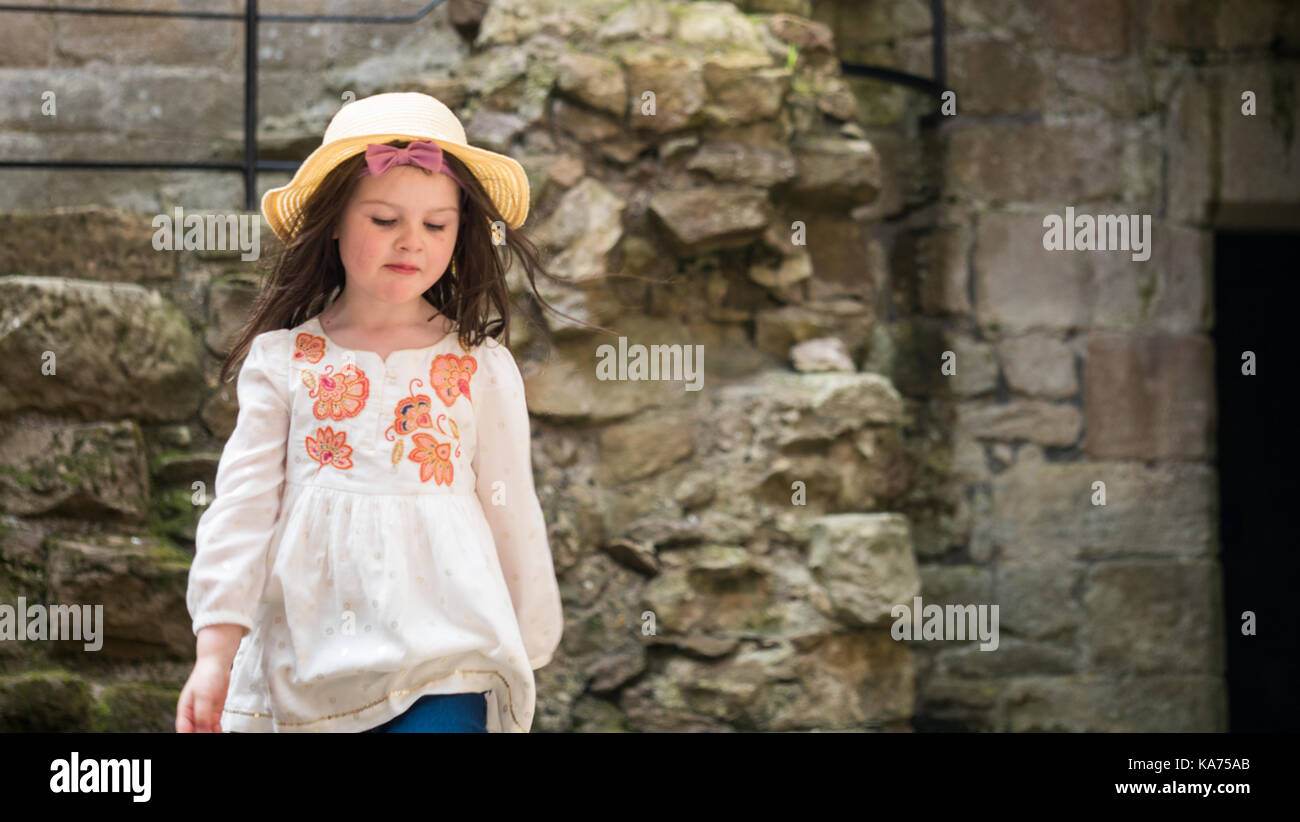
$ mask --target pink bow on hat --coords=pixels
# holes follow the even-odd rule
[[[379,176],[396,165],[414,165],[447,175],[463,188],[445,160],[441,147],[432,141],[415,141],[402,148],[383,144],[368,144],[365,153],[366,166],[358,176],[362,177],[368,174]]]

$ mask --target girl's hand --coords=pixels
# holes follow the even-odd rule
[[[223,664],[223,659],[210,656],[200,656],[179,698],[176,723],[176,733],[212,732],[221,733],[220,721],[229,686],[230,674],[230,664]]]

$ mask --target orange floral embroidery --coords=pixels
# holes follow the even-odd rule
[[[445,419],[451,430],[451,436],[456,440],[455,447],[454,456],[461,457],[461,449],[458,425],[453,418],[446,414],[440,414],[436,421],[436,430],[445,436],[449,433],[443,427],[442,423]]]
[[[385,431],[385,435],[390,441],[394,439],[393,434],[400,436],[414,432],[418,428],[433,428],[431,413],[431,400],[428,395],[420,394],[414,394],[414,387],[421,384],[420,380],[413,378],[411,387],[412,395],[402,399],[397,403],[394,414],[396,418],[394,423]]]
[[[316,385],[308,395],[317,399],[312,410],[318,419],[331,418],[337,420],[355,416],[360,413],[369,394],[369,381],[365,374],[353,364],[349,364],[338,374],[329,373],[334,366],[327,366],[327,372],[319,377]]]
[[[459,396],[464,396],[472,401],[470,390],[470,380],[477,369],[477,362],[471,354],[463,357],[448,353],[439,355],[434,360],[430,369],[431,386],[445,405],[452,406]]]
[[[293,356],[294,360],[316,363],[324,356],[326,340],[322,337],[316,336],[304,332],[297,335]]]
[[[420,465],[420,477],[422,482],[426,482],[432,477],[438,485],[451,485],[453,476],[453,466],[451,462],[451,442],[440,443],[428,434],[418,433],[412,436],[415,445],[408,458]]]
[[[389,441],[396,440],[391,457],[394,467],[400,465],[405,448],[401,436],[413,434],[414,446],[409,459],[421,465],[421,481],[427,481],[431,478],[436,478],[438,484],[450,484],[454,473],[452,456],[459,457],[461,453],[459,430],[455,420],[446,414],[439,414],[435,420],[431,412],[431,401],[429,395],[415,394],[415,388],[423,383],[418,379],[413,379],[410,385],[411,395],[399,401],[394,411],[395,421],[384,433]],[[448,437],[448,432],[444,427],[444,419],[450,429],[450,434],[455,440],[453,452],[451,442],[441,443],[426,434],[414,434],[419,428],[431,428]]]
[[[315,439],[310,436],[306,437],[306,450],[313,460],[319,463],[322,468],[327,465],[342,469],[348,469],[354,466],[351,459],[352,447],[346,444],[346,431],[333,432],[332,427],[326,426],[317,430]]]

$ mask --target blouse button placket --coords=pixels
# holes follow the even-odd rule
[[[341,357],[342,367],[345,368],[350,365],[356,365],[356,356],[354,352],[350,351],[344,351]],[[374,413],[369,406],[376,406],[380,404],[371,399],[362,410],[363,413]],[[373,442],[369,444],[369,450],[376,450],[378,446]],[[352,477],[351,473],[344,472],[348,479]],[[361,444],[353,447],[365,447],[365,444]]]
[[[386,429],[384,409],[388,406],[390,399],[383,386],[391,384],[396,380],[390,365],[393,360],[394,353],[390,353],[387,363],[381,360],[380,367],[385,373],[384,381],[380,386],[376,386],[377,401],[375,405],[375,413],[377,433],[371,444],[372,451],[378,452],[384,444],[384,430]]]

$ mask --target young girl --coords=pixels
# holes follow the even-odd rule
[[[529,732],[535,716],[534,670],[549,663],[562,635],[563,615],[546,529],[531,470],[529,420],[521,374],[509,349],[509,296],[497,247],[506,246],[522,259],[535,292],[536,249],[518,232],[529,210],[529,188],[522,167],[511,158],[468,145],[461,122],[442,102],[421,93],[387,93],[346,104],[288,185],[266,192],[261,209],[285,247],[242,335],[223,366],[220,382],[243,356],[237,384],[238,418],[218,464],[214,500],[199,520],[187,599],[197,639],[197,662],[178,702],[177,732],[402,732],[432,730]]]

